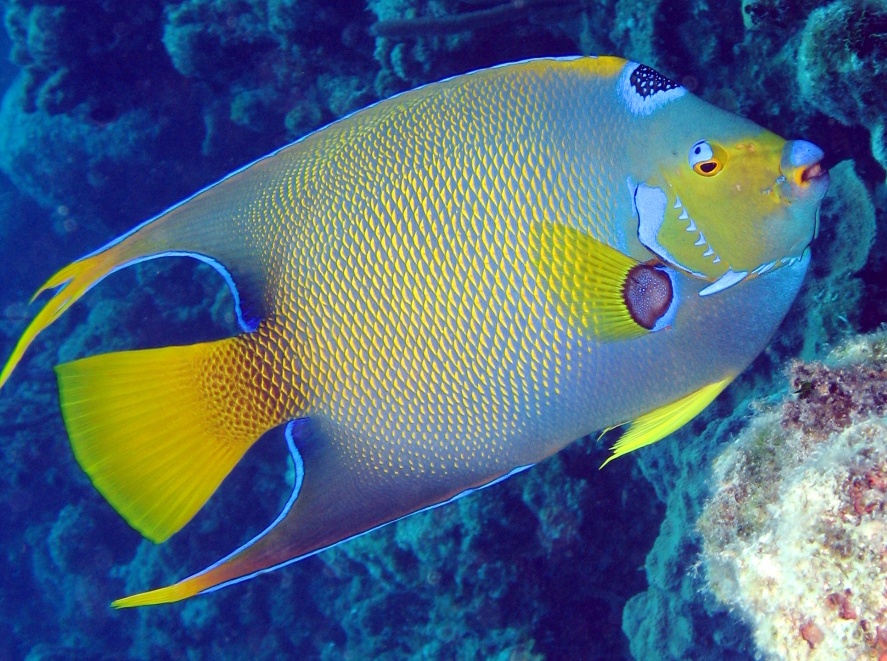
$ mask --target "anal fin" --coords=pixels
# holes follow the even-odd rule
[[[613,452],[600,467],[602,468],[614,459],[637,449],[656,442],[676,431],[706,408],[732,381],[734,377],[730,377],[707,385],[682,398],[647,413],[634,420],[612,448]]]
[[[292,494],[276,520],[261,533],[230,554],[203,570],[171,585],[118,599],[111,604],[117,609],[174,602],[241,582],[290,564],[414,513],[439,506],[492,484],[528,467],[520,466],[506,474],[466,475],[456,484],[429,480],[422,473],[392,474],[354,463],[353,456],[343,448],[343,439],[324,431],[314,419],[302,418],[286,425],[285,434],[295,469],[295,480]]]
[[[282,511],[271,525],[258,535],[233,552],[201,571],[171,585],[142,592],[115,600],[111,605],[115,608],[128,608],[177,602],[206,591],[215,590],[229,583],[247,579],[258,573],[271,570],[287,563],[285,551],[270,561],[266,561],[264,569],[256,560],[250,560],[251,555],[258,555],[256,545],[260,544],[284,550],[288,536],[283,528],[278,527],[289,515],[301,492],[304,478],[304,465],[301,453],[296,449],[293,434],[294,426],[303,421],[292,421],[286,425],[285,434],[294,467],[295,478],[292,493]]]

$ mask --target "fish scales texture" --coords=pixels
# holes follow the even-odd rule
[[[658,440],[692,419],[760,352],[788,310],[806,273],[819,203],[828,185],[818,147],[804,141],[786,141],[749,122],[711,106],[646,66],[607,57],[528,61],[458,76],[376,104],[253,163],[54,274],[41,290],[59,288],[26,330],[0,375],[1,386],[36,335],[103,277],[128,265],[161,256],[189,256],[211,263],[232,287],[243,334],[219,342],[99,355],[58,365],[60,400],[75,457],[107,500],[137,531],[160,543],[188,523],[259,435],[282,424],[295,469],[295,489],[279,517],[264,532],[217,563],[175,584],[116,601],[123,608],[179,600],[261,574],[420,510],[439,505],[528,467],[594,430],[630,422],[610,459]]]
[[[333,422],[355,469],[435,474],[478,466],[484,476],[492,463],[508,469],[514,460],[500,445],[517,434],[530,438],[544,434],[539,421],[550,417],[560,398],[560,375],[574,371],[574,362],[593,359],[579,350],[575,329],[556,325],[561,316],[527,267],[530,222],[552,217],[592,220],[607,216],[608,197],[580,192],[579,179],[542,166],[552,153],[565,153],[563,143],[580,137],[557,134],[557,118],[527,104],[551,86],[564,95],[569,80],[542,81],[530,71],[518,79],[497,70],[483,85],[452,88],[444,100],[431,94],[381,122],[371,133],[355,122],[324,141],[284,170],[288,187],[260,217],[300,228],[283,234],[272,222],[270,240],[281,235],[294,237],[271,265],[280,280],[270,334],[279,334],[283,355],[298,357],[300,364],[289,371],[300,374],[305,390],[304,415]],[[404,149],[405,136],[418,136],[408,151]],[[594,192],[615,189],[613,182],[601,184]],[[494,136],[514,136],[507,143]]]

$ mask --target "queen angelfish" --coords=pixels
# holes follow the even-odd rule
[[[693,418],[751,362],[778,327],[802,284],[828,178],[820,149],[807,141],[789,141],[703,101],[647,66],[612,57],[528,60],[465,74],[395,96],[346,117],[246,166],[57,272],[40,290],[58,289],[25,331],[0,376],[3,384],[35,337],[107,274],[156,257],[189,256],[214,266],[233,291],[242,334],[215,342],[97,355],[57,366],[60,400],[74,455],[95,486],[132,527],[156,543],[167,539],[193,517],[254,442],[269,429],[282,427],[296,469],[292,495],[279,516],[265,531],[217,563],[175,584],[118,600],[117,607],[173,602],[270,571],[415,512],[445,503],[531,466],[594,431],[629,423],[611,458],[655,442]]]

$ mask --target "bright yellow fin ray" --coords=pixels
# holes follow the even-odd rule
[[[201,580],[202,574],[197,574],[172,585],[135,594],[112,601],[111,607],[118,609],[172,603],[189,598],[214,585],[211,580]]]
[[[645,446],[656,442],[679,429],[702,411],[727,387],[734,377],[730,377],[705,386],[685,397],[647,413],[634,420],[612,448],[613,454],[602,464],[601,469],[614,459]]]
[[[28,326],[18,341],[0,374],[0,389],[4,385],[26,351],[38,334],[47,328],[97,282],[107,275],[114,265],[109,266],[107,260],[101,257],[107,253],[100,253],[74,262],[61,269],[37,290],[31,300],[31,304],[44,291],[61,287],[45,305]]]
[[[581,231],[557,222],[540,222],[531,224],[528,246],[530,260],[537,268],[541,282],[555,292],[571,323],[596,339],[608,341],[630,339],[650,332],[634,320],[625,302],[623,290],[628,273],[638,262]]]
[[[162,542],[185,525],[199,510],[256,439],[269,428],[281,422],[274,411],[262,406],[261,395],[243,368],[243,344],[239,338],[186,346],[104,354],[57,366],[62,409],[75,456],[96,487],[129,524],[154,542]]]

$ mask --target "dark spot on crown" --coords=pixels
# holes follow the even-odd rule
[[[680,87],[679,84],[667,78],[655,70],[645,65],[639,65],[630,76],[630,83],[637,93],[645,99],[651,97],[656,93],[663,92]]]
[[[652,330],[656,324],[668,310],[673,297],[673,291],[671,279],[665,270],[645,264],[638,264],[630,270],[623,285],[623,299],[632,318],[637,324],[648,330]]]

